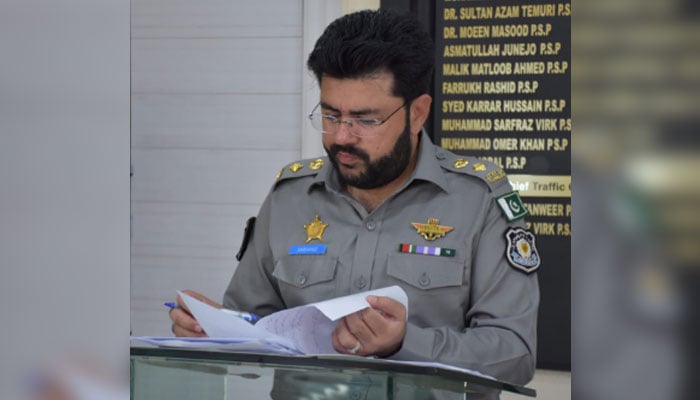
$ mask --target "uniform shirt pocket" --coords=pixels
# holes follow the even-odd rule
[[[464,259],[406,254],[393,254],[388,257],[387,274],[396,281],[407,293],[409,300],[409,321],[420,327],[446,326],[461,330],[465,326],[464,315],[469,303],[469,274],[465,272],[469,266]]]
[[[330,257],[290,255],[285,255],[276,262],[272,274],[279,282],[280,291],[287,307],[291,307],[327,299],[335,296],[335,284],[334,279],[338,262],[337,257]]]
[[[464,261],[441,257],[401,254],[393,254],[389,256],[387,274],[416,288],[426,290],[454,286],[460,286],[464,284],[463,280],[464,274]]]

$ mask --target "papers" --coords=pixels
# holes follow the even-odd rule
[[[234,339],[197,338],[139,336],[130,338],[132,344],[158,346],[156,347],[177,348],[196,349],[217,350],[231,352],[258,353],[263,353],[279,355],[301,355],[298,351],[291,349],[284,343],[277,343],[273,340]]]
[[[368,295],[385,296],[395,299],[407,307],[408,302],[406,293],[398,285],[385,288],[368,291],[280,311],[262,318],[254,325],[221,309],[215,308],[181,292],[178,292],[187,306],[209,337],[196,340],[181,338],[158,338],[150,337],[134,338],[138,341],[159,346],[180,347],[206,347],[227,348],[232,350],[262,352],[271,352],[283,354],[337,354],[331,343],[331,335],[339,319],[354,312],[370,307],[366,300]]]
[[[283,345],[270,340],[231,339],[205,338],[189,338],[155,337],[142,336],[131,338],[132,343],[146,344],[161,347],[179,347],[193,349],[200,348],[210,350],[217,350],[239,352],[298,356],[303,355],[296,351],[288,348]],[[491,380],[498,381],[493,377],[475,370],[429,361],[409,361],[403,360],[381,359],[370,357],[362,357],[363,362],[388,365],[394,364],[433,368],[469,374]],[[304,354],[309,356],[327,360],[342,360],[351,358],[357,360],[356,356],[336,353],[332,354]]]
[[[224,309],[215,308],[188,295],[178,290],[178,293],[181,297],[189,310],[202,327],[209,337],[236,338],[246,338],[257,339],[269,337],[269,334],[253,325],[241,318],[226,313]]]
[[[371,306],[365,301],[368,295],[385,296],[395,299],[408,307],[407,294],[398,285],[333,299],[280,311],[262,318],[254,325],[221,309],[215,308],[181,292],[178,292],[192,313],[209,336],[205,338],[153,337],[132,337],[131,342],[154,346],[229,351],[236,352],[299,356],[315,356],[319,359],[341,359],[357,357],[337,353],[331,343],[331,335],[339,318]],[[494,380],[493,377],[472,370],[435,362],[421,361],[405,361],[370,358],[361,358],[369,363],[408,365],[455,371]]]

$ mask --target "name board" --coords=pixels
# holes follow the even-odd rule
[[[505,170],[514,189],[518,191],[530,213],[526,220],[527,227],[535,234],[543,262],[539,271],[541,291],[539,342],[541,367],[570,368],[570,264],[571,206],[571,98],[570,1],[441,0],[436,2],[435,14],[436,70],[435,76],[433,133],[434,141],[442,147],[458,154],[474,156],[496,163]]]

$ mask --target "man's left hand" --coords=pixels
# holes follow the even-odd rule
[[[402,303],[387,297],[369,295],[367,300],[371,307],[358,311],[343,318],[337,325],[332,336],[332,342],[335,349],[340,353],[361,355],[365,356],[374,355],[381,357],[389,356],[399,350],[403,341],[406,331],[406,309]]]

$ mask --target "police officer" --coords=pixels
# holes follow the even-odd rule
[[[281,169],[256,219],[249,221],[237,268],[223,299],[225,307],[266,315],[282,309],[391,285],[399,285],[408,293],[409,308],[387,297],[368,297],[370,307],[341,319],[331,337],[337,352],[405,360],[430,360],[472,369],[521,385],[531,380],[535,370],[536,324],[539,294],[536,272],[540,264],[533,234],[523,228],[526,209],[498,166],[475,158],[458,156],[434,145],[421,129],[430,111],[431,97],[427,94],[434,63],[434,47],[429,36],[414,19],[385,11],[362,11],[339,18],[327,27],[307,60],[320,85],[320,101],[308,117],[321,134],[327,157],[298,161]],[[189,314],[179,309],[172,310],[173,332],[179,336],[201,336],[205,334]]]

